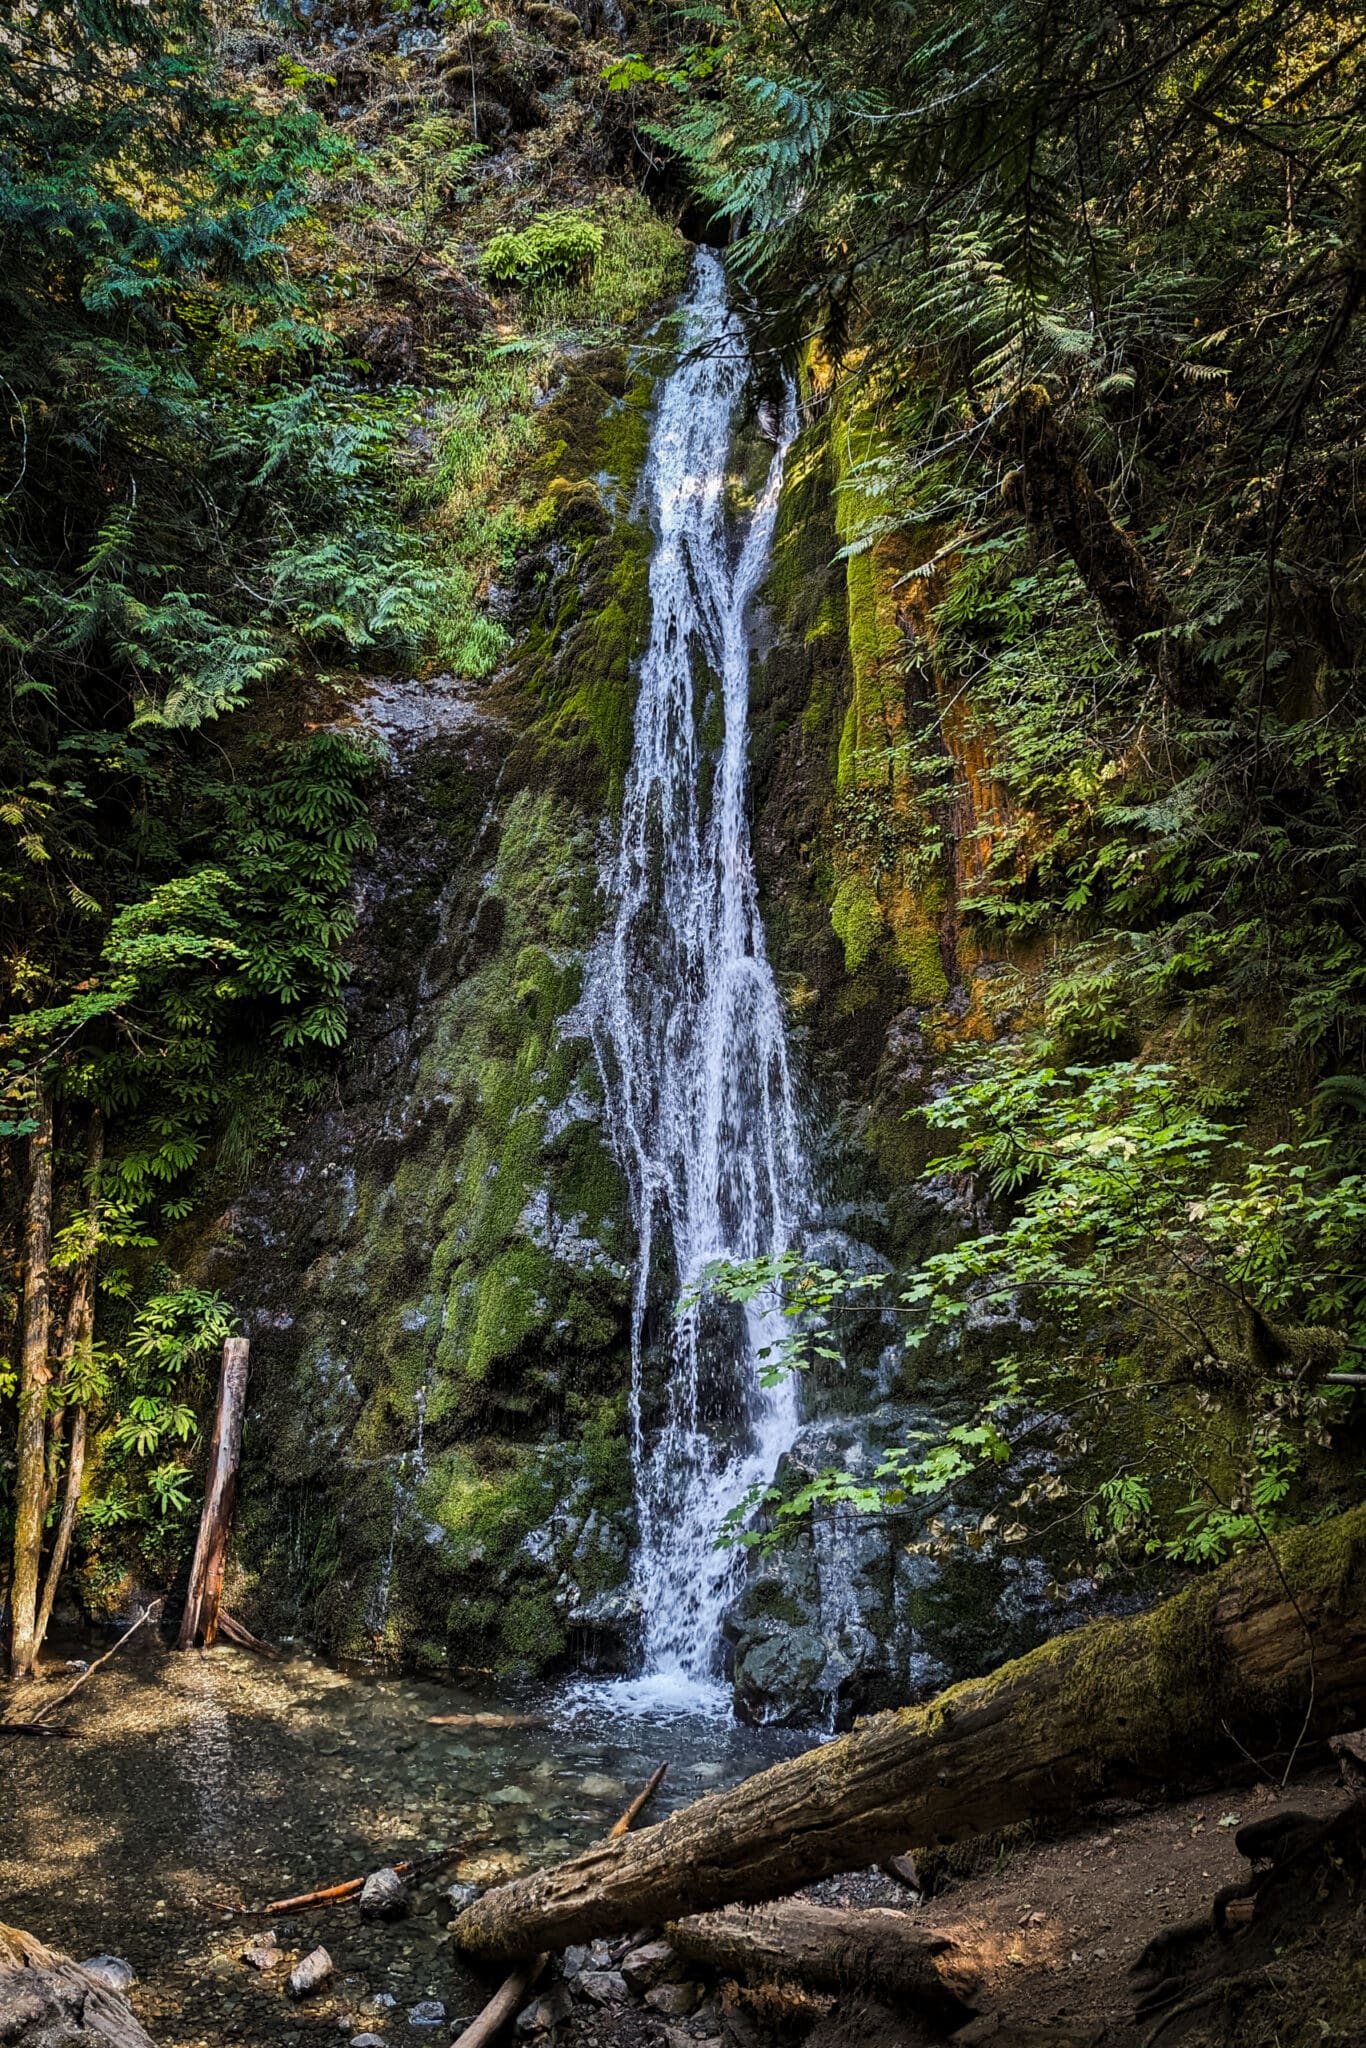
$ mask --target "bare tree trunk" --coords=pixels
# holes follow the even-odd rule
[[[37,1106],[37,1127],[30,1137],[24,1232],[23,1334],[21,1351],[11,1606],[10,1670],[12,1678],[30,1677],[37,1648],[35,1630],[44,1501],[47,1391],[51,1376],[48,1360],[51,1318],[50,1279],[53,1191],[53,1117],[50,1093],[42,1087]]]
[[[88,1372],[94,1336],[99,1189],[104,1147],[104,1122],[97,1109],[90,1120],[86,1172],[87,1200],[87,1249],[76,1270],[63,1338],[60,1376],[64,1382],[74,1373]],[[34,1655],[42,1649],[69,1548],[82,1491],[87,1433],[87,1408],[82,1401],[72,1411],[62,1508],[46,1571],[34,1634]]]
[[[209,1454],[205,1496],[177,1647],[185,1650],[199,1642],[209,1648],[216,1637],[241,1446],[250,1347],[246,1338],[230,1337],[224,1343],[216,1416]]]
[[[1146,1614],[1096,1622],[1050,1641],[988,1677],[959,1684],[928,1705],[876,1715],[850,1733],[670,1815],[664,1822],[488,1892],[451,1924],[456,1947],[476,1958],[501,1961],[740,1902],[782,1897],[820,1878],[875,1863],[910,1846],[985,1834],[1026,1818],[1066,1816],[1106,1792],[1189,1781],[1191,1774],[1236,1768],[1238,1744],[1285,1732],[1296,1742],[1358,1724],[1366,1676],[1366,1506],[1247,1554]]]
[[[806,1900],[789,1900],[776,1905],[748,1908],[736,1907],[671,1923],[667,1939],[681,1954],[727,1973],[758,1981],[792,1978],[821,1990],[861,1989],[898,2004],[908,2002],[927,2017],[959,2024],[968,2017],[977,1973],[949,1938],[919,1927],[905,1910],[881,1909],[849,1910],[817,1905]]]

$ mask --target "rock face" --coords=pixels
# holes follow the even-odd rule
[[[0,2038],[11,2048],[154,2048],[121,1992],[109,1988],[101,1974],[51,1950],[26,1933],[0,1924]],[[98,1957],[92,1963],[103,1966],[119,1959]]]
[[[989,1535],[971,1545],[952,1541],[990,1509],[992,1482],[989,1474],[949,1504],[941,1497],[909,1502],[898,1516],[868,1516],[843,1503],[758,1560],[725,1621],[738,1711],[758,1723],[847,1725],[857,1714],[912,1701],[1024,1651],[1047,1634],[1096,1610],[1089,1579],[1059,1586],[1046,1559],[1002,1552]],[[866,1415],[835,1417],[806,1427],[777,1475],[780,1490],[794,1491],[821,1470],[833,1466],[861,1482],[871,1480],[887,1448],[937,1426],[933,1411],[885,1402]],[[940,1543],[929,1540],[930,1523],[942,1534]]]

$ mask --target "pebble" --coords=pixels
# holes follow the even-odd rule
[[[362,2032],[350,2037],[349,2048],[385,2048],[382,2038],[373,2032]]]
[[[365,2002],[367,2009],[383,2011],[393,2009],[397,2003],[395,1995],[386,1991],[379,1991],[368,1998]]]
[[[296,1999],[304,1997],[325,1983],[333,1973],[334,1967],[331,1957],[324,1947],[318,1946],[298,1962],[291,1972],[288,1985],[290,1995]]]
[[[103,1988],[114,1993],[122,1993],[137,1981],[136,1973],[131,1964],[123,1959],[102,1952],[86,1960],[80,1965],[81,1969],[96,1980]]]
[[[240,1960],[258,1971],[269,1972],[285,1960],[273,1930],[259,1936],[241,1951]]]
[[[428,1999],[419,2002],[410,2009],[408,2015],[408,2023],[410,2027],[422,2028],[440,2025],[446,2018],[444,2003],[435,1999]]]

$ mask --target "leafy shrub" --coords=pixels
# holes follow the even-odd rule
[[[489,282],[526,287],[562,281],[583,273],[593,264],[603,246],[603,228],[577,211],[558,209],[538,215],[525,229],[497,234],[486,246],[480,263],[484,276]]]

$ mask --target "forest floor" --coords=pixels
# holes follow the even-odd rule
[[[215,2041],[303,2045],[367,2034],[386,2048],[442,2048],[483,1994],[454,1958],[443,1927],[451,1908],[435,1884],[400,1925],[362,1925],[353,1903],[276,1922],[287,1962],[324,1943],[337,1966],[329,1986],[297,2006],[284,1993],[285,1968],[259,1975],[240,1956],[263,1923],[239,1909],[282,1891],[302,1890],[466,1834],[466,1857],[445,1877],[488,1882],[602,1830],[637,1759],[551,1726],[529,1737],[541,1750],[453,1741],[424,1722],[431,1689],[403,1681],[362,1684],[313,1660],[264,1665],[235,1650],[179,1658],[154,1645],[96,1679],[63,1716],[80,1732],[72,1742],[11,1742],[0,1747],[0,1917],[81,1958],[103,1950],[128,1957],[139,1974],[132,2003],[160,2048],[194,2048]],[[1008,2024],[1063,2027],[1065,2041],[1143,2048],[1160,2013],[1135,2023],[1131,1967],[1154,1936],[1208,1916],[1213,1895],[1249,1873],[1233,1842],[1238,1826],[1291,1809],[1322,1818],[1346,1803],[1335,1773],[1316,1765],[1285,1791],[1268,1781],[1156,1807],[1115,1806],[1063,1839],[1014,1842],[977,1871],[943,1875],[923,1902],[875,1871],[828,1881],[813,1894],[828,1903],[893,1905],[962,1945],[980,1969],[979,2010]],[[1270,1918],[1196,1945],[1180,1995],[1200,2001],[1164,2028],[1159,2044],[1216,2042],[1234,2048],[1366,2048],[1366,1925],[1360,1857],[1334,1855],[1306,1869]],[[699,1977],[663,2012],[626,1995],[616,1968],[630,1941],[571,1957],[570,1967],[598,1988],[548,1985],[519,2030],[573,2048],[925,2048],[930,2038],[913,2019],[858,2000],[749,1993]],[[763,1760],[740,1754],[678,1760],[673,1798],[686,1798]],[[1026,2037],[978,2026],[978,2037],[1012,2048]],[[441,2021],[415,2026],[410,2015],[434,1999]]]

